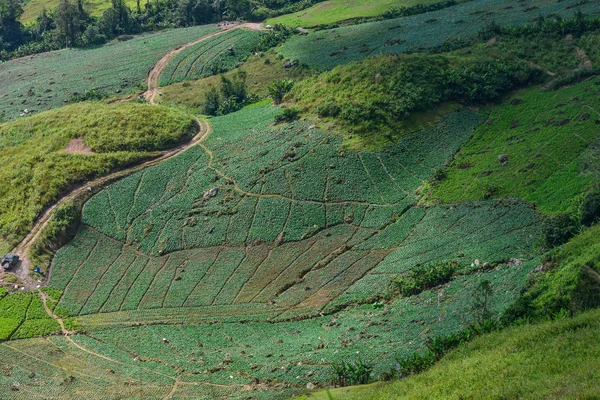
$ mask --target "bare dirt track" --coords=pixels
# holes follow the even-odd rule
[[[163,152],[161,156],[130,168],[118,171],[74,188],[43,213],[37,220],[28,234],[11,252],[19,255],[22,261],[12,274],[16,275],[27,290],[34,290],[39,283],[30,275],[31,263],[28,255],[30,249],[39,237],[43,229],[48,223],[55,209],[59,206],[69,201],[75,201],[96,192],[113,181],[131,174],[150,166],[155,165],[177,155],[195,145],[200,143],[209,135],[211,128],[207,121],[194,117],[198,123],[198,132],[192,140],[181,146]],[[156,99],[159,89],[159,81],[160,75],[170,60],[180,52],[189,47],[233,29],[238,29],[242,28],[254,30],[263,30],[260,23],[244,23],[242,24],[232,24],[219,31],[191,42],[169,52],[156,63],[150,72],[147,79],[148,89],[142,96],[151,104],[157,104]],[[75,152],[81,152],[79,146],[71,146]],[[136,96],[131,96],[122,100],[127,101],[132,100]]]
[[[254,30],[263,30],[263,29],[260,23],[245,23],[241,24],[234,24],[224,27],[219,31],[203,37],[199,39],[179,47],[169,52],[156,63],[148,75],[147,84],[148,88],[143,96],[150,104],[156,104],[156,98],[158,94],[160,75],[170,60],[182,51],[189,47],[197,44],[234,29],[244,28]]]

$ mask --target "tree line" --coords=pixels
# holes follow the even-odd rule
[[[100,45],[121,35],[133,34],[170,28],[191,26],[239,19],[256,21],[309,7],[322,0],[138,0],[134,7],[129,7],[124,0],[111,0],[111,6],[99,17],[90,16],[82,0],[61,0],[56,9],[49,10],[43,9],[33,22],[23,25],[19,20],[23,13],[23,0],[0,0],[0,61],[36,53],[64,48]]]

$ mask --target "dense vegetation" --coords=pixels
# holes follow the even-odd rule
[[[109,105],[98,103],[82,103],[51,111],[17,121],[0,125],[0,158],[2,181],[11,183],[0,188],[0,210],[1,252],[7,251],[22,238],[42,211],[57,200],[59,196],[75,184],[87,181],[116,169],[125,167],[156,155],[158,150],[165,149],[192,137],[197,128],[194,120],[183,113],[170,109],[139,104]]]
[[[481,104],[499,99],[504,93],[535,79],[537,71],[524,62],[498,60],[490,57],[463,57],[419,55],[402,55],[395,57],[383,56],[345,65],[300,83],[289,96],[290,101],[296,103],[304,112],[323,118],[325,123],[332,121],[337,123],[340,131],[361,136],[367,143],[377,141],[378,137],[391,141],[406,131],[414,129],[416,113],[428,111],[446,102],[459,102],[471,105]]]
[[[224,20],[262,20],[268,17],[299,10],[310,6],[319,0],[285,0],[281,1],[261,0],[220,0],[216,1],[202,0],[165,0],[151,1],[115,0],[94,2],[90,11],[87,3],[81,0],[51,0],[40,6],[40,0],[33,0],[24,6],[29,9],[25,18],[28,24],[24,26],[20,21],[24,11],[21,1],[3,0],[0,3],[0,60],[64,48],[93,46],[105,43],[117,37],[171,28],[208,24]],[[38,11],[37,15],[31,15],[34,11]]]

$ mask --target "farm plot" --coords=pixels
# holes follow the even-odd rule
[[[523,90],[491,112],[488,123],[477,128],[473,137],[461,151],[447,171],[447,177],[435,185],[429,198],[447,202],[498,197],[520,197],[538,205],[542,211],[551,213],[572,210],[576,205],[573,200],[589,186],[598,181],[600,174],[600,162],[597,157],[600,138],[600,116],[597,110],[597,94],[600,90],[600,79],[596,78],[558,91],[544,91],[538,88]]]
[[[298,321],[273,323],[249,322],[243,324],[155,325],[105,329],[71,337],[73,342],[63,337],[24,340],[0,346],[0,357],[7,362],[4,367],[8,374],[0,374],[0,398],[10,393],[10,386],[18,382],[20,391],[32,394],[52,394],[62,387],[63,396],[77,397],[87,393],[101,393],[108,398],[116,397],[117,390],[127,390],[129,396],[163,396],[170,391],[174,397],[187,394],[199,398],[247,398],[251,396],[268,399],[288,398],[292,392],[305,387],[307,383],[326,383],[332,379],[330,363],[357,359],[357,352],[374,364],[376,374],[389,370],[396,363],[395,359],[421,349],[429,336],[445,335],[459,330],[470,321],[471,292],[482,279],[490,280],[493,288],[494,313],[498,314],[516,297],[526,281],[533,264],[524,263],[519,265],[500,265],[492,271],[460,277],[433,291],[393,302],[381,308],[365,305],[333,315]],[[253,392],[256,383],[278,383],[265,393]],[[35,378],[28,377],[33,370]],[[175,378],[180,382],[173,386]]]
[[[252,107],[232,115],[214,119],[214,132],[203,144],[161,164],[133,175],[110,187],[87,203],[83,215],[84,223],[111,237],[129,244],[148,254],[163,255],[174,251],[227,244],[238,245],[265,242],[297,241],[310,237],[321,230],[346,222],[366,228],[377,229],[404,212],[417,199],[413,192],[463,144],[482,117],[466,109],[449,115],[441,124],[407,137],[377,152],[345,152],[341,147],[341,138],[311,128],[304,122],[268,127],[277,110],[269,107]]]
[[[501,26],[512,25],[520,25],[530,23],[540,15],[560,14],[563,18],[572,17],[578,9],[585,13],[598,13],[597,6],[592,2],[581,2],[577,0],[567,0],[558,2],[542,0],[534,0],[516,3],[509,0],[474,0],[442,10],[390,20],[357,25],[315,32],[305,36],[296,36],[287,41],[279,51],[284,57],[321,68],[330,68],[369,56],[384,54],[421,51],[440,45],[449,40],[470,38],[476,35],[480,29],[493,20]]]
[[[46,313],[41,299],[36,292],[19,292],[8,294],[4,289],[0,289],[0,342],[10,339],[21,339],[52,334],[60,331],[60,325]]]
[[[415,189],[459,149],[482,118],[468,109],[448,114],[441,123],[374,152],[350,152],[341,147],[341,138],[317,130],[302,122],[269,126],[278,110],[268,107],[251,107],[235,114],[213,119],[214,130],[208,140],[176,157],[128,177],[104,189],[86,204],[83,211],[84,228],[73,242],[57,253],[49,286],[65,291],[59,305],[80,319],[88,330],[135,323],[195,321],[280,320],[315,314],[322,310],[379,296],[393,277],[421,263],[458,257],[496,261],[512,257],[529,258],[537,235],[535,213],[524,204],[487,202],[426,209],[415,208]],[[433,243],[430,249],[423,248],[422,243]]]
[[[236,67],[243,59],[251,55],[259,41],[262,33],[255,31],[243,29],[234,29],[199,43],[184,50],[178,54],[167,64],[160,77],[160,87],[187,80],[194,80],[225,72]]]
[[[139,90],[155,62],[174,48],[216,31],[218,28],[211,25],[186,28],[141,35],[127,41],[115,41],[95,49],[69,49],[44,53],[8,61],[0,65],[0,80],[3,84],[0,88],[0,117],[3,112],[6,119],[15,119],[26,109],[36,112],[62,106],[76,94],[82,94],[89,90],[96,89],[112,93],[126,93]]]

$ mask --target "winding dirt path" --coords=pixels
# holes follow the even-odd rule
[[[184,50],[192,46],[234,29],[246,28],[252,30],[265,30],[260,23],[244,23],[242,24],[233,24],[222,28],[220,31],[210,34],[199,39],[181,46],[169,52],[156,63],[148,75],[147,84],[148,88],[143,96],[150,104],[157,104],[156,99],[158,92],[160,81],[160,75],[171,59]]]
[[[65,203],[95,193],[116,179],[122,178],[145,168],[155,165],[175,156],[200,143],[207,138],[211,131],[210,124],[205,120],[201,120],[194,116],[199,128],[195,137],[184,145],[162,152],[161,156],[134,166],[105,176],[75,187],[49,208],[39,217],[28,234],[11,252],[20,255],[21,261],[12,274],[17,276],[26,290],[34,290],[38,284],[30,275],[31,262],[28,256],[29,251],[40,235],[43,229],[48,223],[55,209]],[[170,60],[179,53],[189,47],[234,29],[265,30],[260,23],[244,23],[242,24],[232,24],[223,28],[219,31],[208,35],[179,47],[169,52],[156,63],[150,72],[147,79],[148,89],[142,96],[151,104],[157,105],[156,99],[159,89],[160,75]],[[129,96],[127,100],[135,99],[135,96]]]

